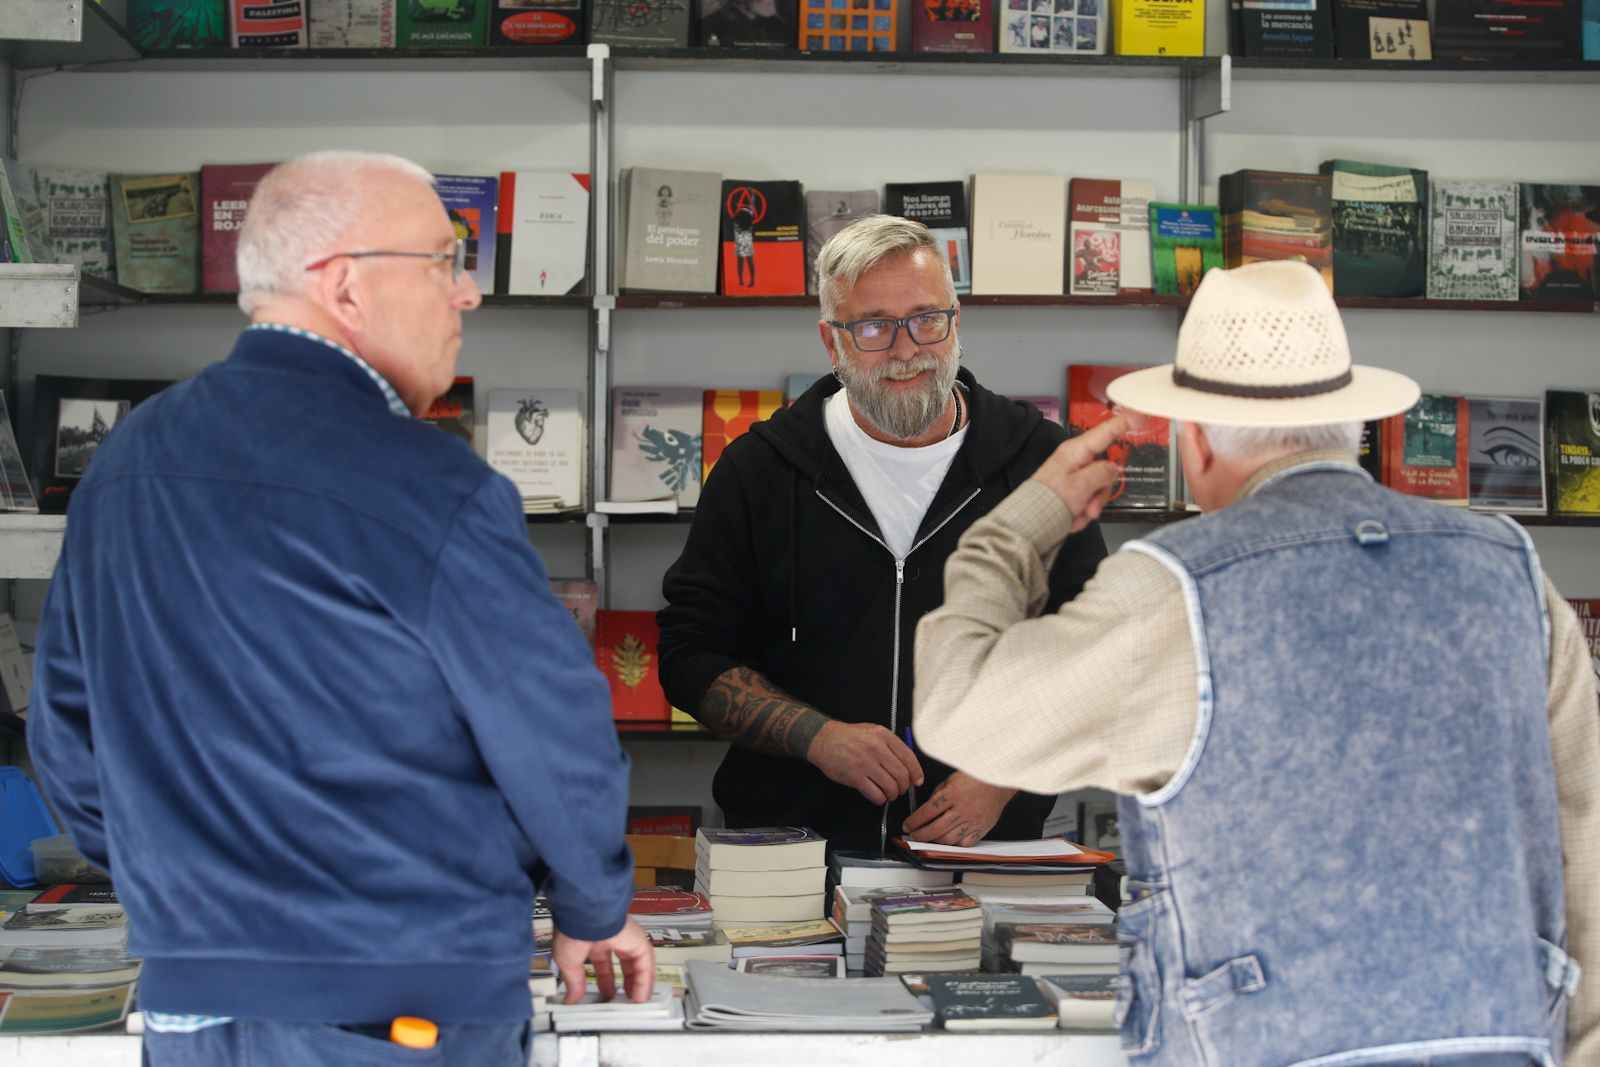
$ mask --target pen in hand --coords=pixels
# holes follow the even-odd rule
[[[909,787],[909,797],[910,811],[915,812],[918,807],[915,782],[912,782]],[[903,738],[905,743],[908,748],[915,752],[911,727],[907,725],[903,730]]]

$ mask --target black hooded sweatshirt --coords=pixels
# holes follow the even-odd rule
[[[904,560],[897,561],[825,429],[823,401],[841,388],[833,376],[822,378],[794,403],[728,445],[703,488],[684,552],[663,578],[666,607],[659,612],[661,680],[672,705],[695,712],[716,678],[737,665],[752,668],[788,694],[838,721],[878,723],[905,739],[907,726],[926,779],[917,796],[922,803],[952,770],[916,749],[912,712],[914,632],[920,618],[943,602],[943,566],[964,531],[1030,475],[1067,435],[1034,408],[988,391],[964,368],[958,372],[970,402],[970,426]],[[909,793],[880,807],[801,760],[764,754],[734,744],[714,776],[713,795],[729,827],[805,825],[826,836],[833,848],[880,850],[910,812]],[[1050,573],[1049,612],[1076,595],[1107,553],[1099,527],[1092,523],[1065,543]],[[1055,798],[1019,792],[989,836],[1016,839],[1038,837]],[[1004,709],[995,708],[995,730],[1005,730]]]

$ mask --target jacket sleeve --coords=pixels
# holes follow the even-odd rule
[[[632,895],[632,857],[624,841],[630,763],[619,745],[611,717],[609,689],[577,624],[550,590],[544,564],[528,542],[519,497],[511,483],[496,474],[463,507],[434,567],[425,638],[471,731],[486,769],[505,799],[508,809],[550,876],[544,886],[558,930],[573,938],[592,941],[608,938],[621,930]]]
[[[693,715],[697,713],[711,684],[730,668],[748,664],[754,653],[761,616],[759,595],[761,584],[756,565],[751,526],[752,507],[736,457],[741,441],[735,441],[715,466],[704,487],[683,552],[663,577],[663,594],[667,605],[658,612],[660,668],[663,687],[671,704]]]
[[[63,551],[47,593],[36,642],[36,662],[28,727],[29,750],[43,790],[55,808],[76,848],[89,860],[109,872],[110,867],[102,802],[96,766],[85,671],[76,628],[67,551]]]
[[[1056,553],[1049,569],[1047,598],[1043,608],[1043,614],[1053,614],[1079,594],[1107,555],[1103,533],[1098,522],[1091,522],[1084,529],[1069,535]],[[1068,437],[1061,425],[1046,419],[1041,421],[1029,443],[1025,461],[1015,473],[1018,486],[1032,474]]]

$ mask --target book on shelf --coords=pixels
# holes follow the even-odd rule
[[[545,0],[534,7],[524,0],[491,0],[488,37],[491,44],[498,46],[536,46],[582,43],[585,23],[582,0]]]
[[[1149,417],[1143,430],[1131,431],[1117,438],[1106,454],[1121,465],[1119,477],[1108,506],[1112,508],[1167,508],[1171,506],[1173,466],[1170,419]],[[1066,425],[1069,437],[1082,434],[1112,417],[1112,407],[1106,391],[1109,382],[1140,367],[1097,364],[1073,364],[1068,366],[1066,377]]]
[[[1321,173],[1331,176],[1333,292],[1335,296],[1416,297],[1424,294],[1427,281],[1427,171],[1417,169],[1338,159],[1322,162]]]
[[[4,214],[5,257],[12,262],[45,263],[55,262],[53,246],[49,237],[47,216],[38,192],[33,171],[8,157],[0,160],[0,201]]]
[[[898,17],[900,5],[894,0],[849,0],[848,15],[842,14],[838,7],[841,0],[799,0],[799,44],[803,50],[823,52],[893,52],[898,48],[899,28]]]
[[[1115,53],[1119,55],[1200,56],[1205,53],[1205,29],[1206,7],[1205,0],[1177,3],[1166,0],[1118,0],[1113,9],[1113,41]]]
[[[1468,397],[1468,504],[1472,509],[1543,515],[1546,509],[1542,411],[1540,399]]]
[[[743,973],[799,978],[843,979],[847,977],[845,958],[836,954],[822,955],[794,953],[781,955],[740,957],[733,961],[735,971]]]
[[[798,0],[696,0],[698,5],[699,27],[697,43],[704,47],[752,48],[761,49],[795,49],[797,41]]]
[[[4,392],[0,389],[0,512],[35,513],[39,510],[37,501],[30,483],[8,411]]]
[[[498,180],[492,176],[452,174],[436,174],[434,178],[434,188],[446,211],[455,236],[465,244],[465,270],[470,274],[481,293],[493,293],[496,274]]]
[[[927,52],[993,53],[996,46],[996,0],[916,0],[907,11],[911,24],[912,51]]]
[[[1332,58],[1334,54],[1332,0],[1230,0],[1229,27],[1230,51],[1239,56],[1314,59]]]
[[[496,228],[498,246],[495,252],[497,266],[496,291],[511,295],[563,295],[582,292],[586,284],[590,183],[589,174],[551,171],[509,171],[500,173]]]
[[[308,27],[307,23],[306,0],[231,0],[230,20],[230,45],[235,48],[304,48],[307,44]]]
[[[1150,205],[1156,195],[1155,182],[1140,180],[1073,178],[1069,184],[1069,234],[1073,264],[1069,291],[1074,295],[1116,295],[1121,292],[1150,292],[1152,288]]]
[[[1052,1030],[1057,1028],[1057,1012],[1033,978],[1009,974],[928,974],[926,984],[940,1022],[945,1030]]]
[[[1007,0],[1000,17],[999,52],[1006,53],[1104,54],[1107,50],[1109,15],[1113,0],[1011,0]]]
[[[19,715],[27,708],[30,700],[33,669],[33,655],[22,648],[14,621],[8,612],[0,611],[0,709],[9,710]],[[5,901],[0,898],[0,919],[3,919],[8,909]]]
[[[345,48],[386,49],[396,47],[396,0],[308,0],[308,40],[311,48]]]
[[[1397,491],[1431,499],[1439,503],[1465,507],[1468,501],[1469,410],[1466,397],[1424,393],[1410,410],[1389,418],[1383,434],[1385,451],[1384,467],[1386,484]]]
[[[1571,516],[1600,516],[1600,392],[1549,390],[1545,395],[1547,503],[1551,514]]]
[[[1363,422],[1359,440],[1357,457],[1359,466],[1370,475],[1376,482],[1383,483],[1383,430],[1385,420],[1368,420]]]
[[[1584,0],[1581,12],[1581,58],[1586,61],[1600,61],[1600,0]]]
[[[643,4],[635,0],[589,0],[587,25],[588,31],[587,42],[591,44],[605,44],[618,47],[659,48],[688,48],[690,41],[690,0],[659,0]]]
[[[939,181],[935,182],[887,183],[884,192],[884,213],[921,221],[934,237],[950,267],[955,290],[959,294],[971,292],[971,262],[970,235],[965,181]]]
[[[1222,211],[1215,205],[1192,205],[1152,201],[1149,207],[1149,232],[1153,292],[1162,295],[1192,295],[1207,271],[1223,266]]]
[[[722,177],[719,173],[636,167],[623,169],[619,175],[617,231],[621,240],[617,286],[621,291],[711,294],[717,292]]]
[[[1522,254],[1519,281],[1522,300],[1567,300],[1587,303],[1600,299],[1597,281],[1596,257],[1600,250],[1600,185],[1574,185],[1521,182],[1520,238]]]
[[[201,217],[200,228],[201,290],[207,293],[229,293],[238,291],[237,252],[238,241],[255,188],[275,164],[206,164],[200,170]]]
[[[1332,0],[1336,55],[1340,58],[1413,62],[1433,59],[1427,0]]]
[[[145,293],[194,293],[198,288],[199,243],[198,176],[195,172],[157,175],[111,174],[110,179],[117,282]]]
[[[127,28],[129,35],[141,51],[158,51],[189,48],[225,48],[229,46],[228,23],[228,0],[127,0]]]
[[[529,513],[582,507],[583,418],[579,392],[569,389],[490,389],[485,441],[485,457],[489,464],[515,484]]]
[[[65,513],[71,492],[106,436],[134,406],[172,383],[161,380],[89,378],[40,374],[34,379],[33,414],[33,444],[30,462],[40,512],[55,514]]]
[[[109,182],[107,172],[80,168],[34,167],[35,187],[45,219],[45,225],[54,261],[78,265],[83,272],[108,280],[114,280]]]
[[[1059,295],[1065,291],[1066,204],[1064,179],[1057,175],[975,174],[972,180],[972,294],[977,295]]]
[[[1447,0],[1433,5],[1433,43],[1435,58],[1442,60],[1476,62],[1557,62],[1580,59],[1578,0],[1540,0],[1535,4],[1524,0]]]
[[[879,212],[879,198],[876,189],[838,191],[828,190],[807,190],[805,194],[806,214],[806,254],[807,294],[818,294],[815,260],[823,245],[833,236],[859,219]]]
[[[456,376],[448,390],[434,400],[421,416],[420,420],[429,423],[466,442],[469,447],[473,447],[475,438],[474,427],[474,380],[472,376]]]
[[[1114,974],[1074,974],[1048,973],[1035,978],[1041,991],[1055,1008],[1061,1029],[1112,1031],[1116,1029],[1114,1010],[1117,997],[1118,977]]]
[[[745,871],[794,870],[824,866],[826,840],[808,827],[710,828],[702,827],[697,832],[697,860],[712,870]]]
[[[1567,601],[1575,613],[1584,641],[1589,653],[1594,671],[1597,699],[1600,699],[1600,598],[1575,598],[1567,597]]]
[[[704,390],[702,405],[702,484],[708,478],[712,468],[730,442],[745,432],[756,422],[768,418],[782,406],[782,394],[774,390]]]
[[[757,181],[724,178],[721,189],[720,212],[721,256],[721,294],[730,296],[789,295],[804,294],[806,285],[804,225],[805,207],[800,182],[787,180]]]
[[[702,811],[698,805],[630,805],[628,809],[626,831],[630,835],[658,835],[675,837],[686,836],[692,839],[701,825]],[[686,866],[692,867],[694,860],[692,844]]]
[[[595,646],[596,662],[610,686],[613,720],[667,720],[670,708],[659,679],[658,630],[654,612],[599,609],[596,613]]]
[[[1065,425],[1062,414],[1060,397],[1053,395],[1031,394],[1029,395],[1014,396],[1010,399],[1028,404],[1036,408],[1044,418],[1059,425]]]
[[[1431,299],[1499,300],[1518,300],[1520,259],[1518,240],[1519,193],[1517,183],[1435,178],[1429,185],[1429,248],[1426,296]]]
[[[671,500],[676,507],[691,508],[697,504],[702,480],[703,390],[691,387],[612,387],[610,471],[607,499],[612,502]]]
[[[571,614],[588,643],[592,646],[596,643],[596,599],[597,587],[593,578],[549,578],[550,590]]]
[[[1331,289],[1333,285],[1331,175],[1245,169],[1224,175],[1219,180],[1219,198],[1224,224],[1224,266],[1231,268],[1265,260],[1303,260],[1320,272]]]
[[[689,1000],[695,1008],[687,1024],[690,1029],[762,1031],[774,1030],[856,1032],[919,1031],[934,1018],[899,981],[864,978],[823,981],[775,975],[743,974],[711,961],[692,960],[686,965]]]
[[[397,45],[403,48],[466,48],[483,47],[487,44],[488,13],[492,0],[451,0],[447,3],[440,3],[435,0],[401,0],[397,8]]]
[[[78,988],[36,988],[0,991],[0,1035],[34,1035],[70,1033],[98,1029],[122,1022],[127,1016],[136,984],[132,980],[109,985]]]

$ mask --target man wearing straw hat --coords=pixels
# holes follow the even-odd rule
[[[1129,1060],[1139,1065],[1432,1064],[1441,1067],[1600,1064],[1600,980],[1579,973],[1595,965],[1600,883],[1600,726],[1577,620],[1541,570],[1531,542],[1516,524],[1445,507],[1380,488],[1355,462],[1360,422],[1406,411],[1420,392],[1405,376],[1351,364],[1347,336],[1323,281],[1308,266],[1280,261],[1209,273],[1191,302],[1173,363],[1118,378],[1110,395],[1123,408],[1180,420],[1179,456],[1202,518],[1169,526],[1107,558],[1079,598],[1040,618],[1044,575],[1061,538],[1098,514],[1116,470],[1094,459],[1127,424],[1123,415],[1061,446],[1028,482],[967,531],[946,567],[946,601],[920,623],[916,649],[918,738],[930,753],[992,784],[1047,792],[1093,787],[1115,790],[1133,900],[1119,916],[1124,973],[1116,1012]]]

